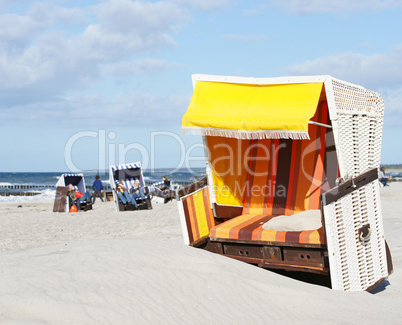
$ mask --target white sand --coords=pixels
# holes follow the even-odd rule
[[[73,214],[52,212],[53,202],[0,203],[0,324],[246,324],[345,324],[367,323],[402,324],[402,216],[402,183],[395,183],[381,190],[386,237],[392,253],[395,272],[389,277],[389,281],[379,287],[375,294],[365,292],[345,293],[291,279],[266,270],[201,250],[183,246],[176,202],[154,206],[153,210],[116,213],[112,203],[96,203],[92,211]]]

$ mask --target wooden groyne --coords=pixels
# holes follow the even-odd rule
[[[49,189],[56,190],[56,185],[32,185],[16,184],[14,185],[0,185],[0,196],[34,196],[42,193],[36,191],[41,190]],[[180,181],[178,182],[172,182],[171,186],[173,190],[179,189],[188,185],[192,183],[188,181]],[[110,184],[104,184],[104,192],[108,192],[112,191]],[[86,190],[92,190],[92,185],[85,185]],[[146,186],[151,186],[155,182],[146,182]]]
[[[27,185],[17,184],[15,185],[0,185],[0,189],[18,190],[27,189],[42,189],[51,188],[55,188],[55,186],[53,185]]]
[[[0,196],[34,196],[42,194],[39,192],[0,192]]]

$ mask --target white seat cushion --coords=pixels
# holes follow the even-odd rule
[[[271,219],[262,226],[262,228],[267,230],[286,231],[303,231],[314,230],[318,229],[322,227],[321,216],[321,210],[308,210],[289,216],[282,215],[275,217]]]

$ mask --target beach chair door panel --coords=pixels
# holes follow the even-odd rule
[[[66,207],[67,200],[67,194],[68,188],[64,186],[57,186],[55,199],[54,203],[53,212],[66,212],[66,208],[69,206],[67,205]]]
[[[368,290],[384,280],[389,274],[387,263],[387,254],[382,219],[377,170],[373,169],[323,194],[322,199],[326,237],[327,241],[332,289],[347,291],[361,291]]]
[[[208,187],[205,187],[182,198],[178,201],[178,205],[182,230],[184,242],[187,245],[194,246],[201,241],[206,239],[209,234],[210,229],[215,226],[215,222],[211,206]]]

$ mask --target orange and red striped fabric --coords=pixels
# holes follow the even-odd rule
[[[319,245],[325,244],[325,237],[323,233],[323,229],[321,228],[317,230],[293,232],[294,231],[279,231],[263,229],[262,225],[274,216],[270,215],[259,215],[247,214],[229,220],[211,229],[209,237],[212,239],[234,239],[246,241],[261,241],[285,243]]]
[[[245,190],[243,209],[242,215],[225,222],[212,229],[209,237],[218,238],[298,243],[309,244],[324,244],[325,240],[322,229],[312,231],[294,232],[282,232],[262,229],[262,224],[274,216],[283,215],[289,215],[311,209],[320,209],[320,198],[321,194],[334,187],[338,173],[338,165],[332,133],[332,129],[309,123],[309,132],[310,140],[267,139],[253,140],[251,145],[249,167]],[[327,102],[323,100],[318,106],[316,113],[311,120],[320,123],[330,125]]]
[[[335,182],[338,175],[338,165],[332,133],[332,129],[323,127],[318,125],[310,124],[309,129],[310,140],[279,140],[275,139],[253,140],[243,207],[243,214],[288,215],[311,209],[320,209],[320,195],[335,186]],[[330,124],[326,102],[320,103],[315,116],[310,120],[324,124]]]
[[[212,211],[209,196],[208,186],[204,188],[182,199],[185,221],[189,238],[189,242],[192,243],[203,237],[208,235],[211,228],[215,226],[215,222]]]

